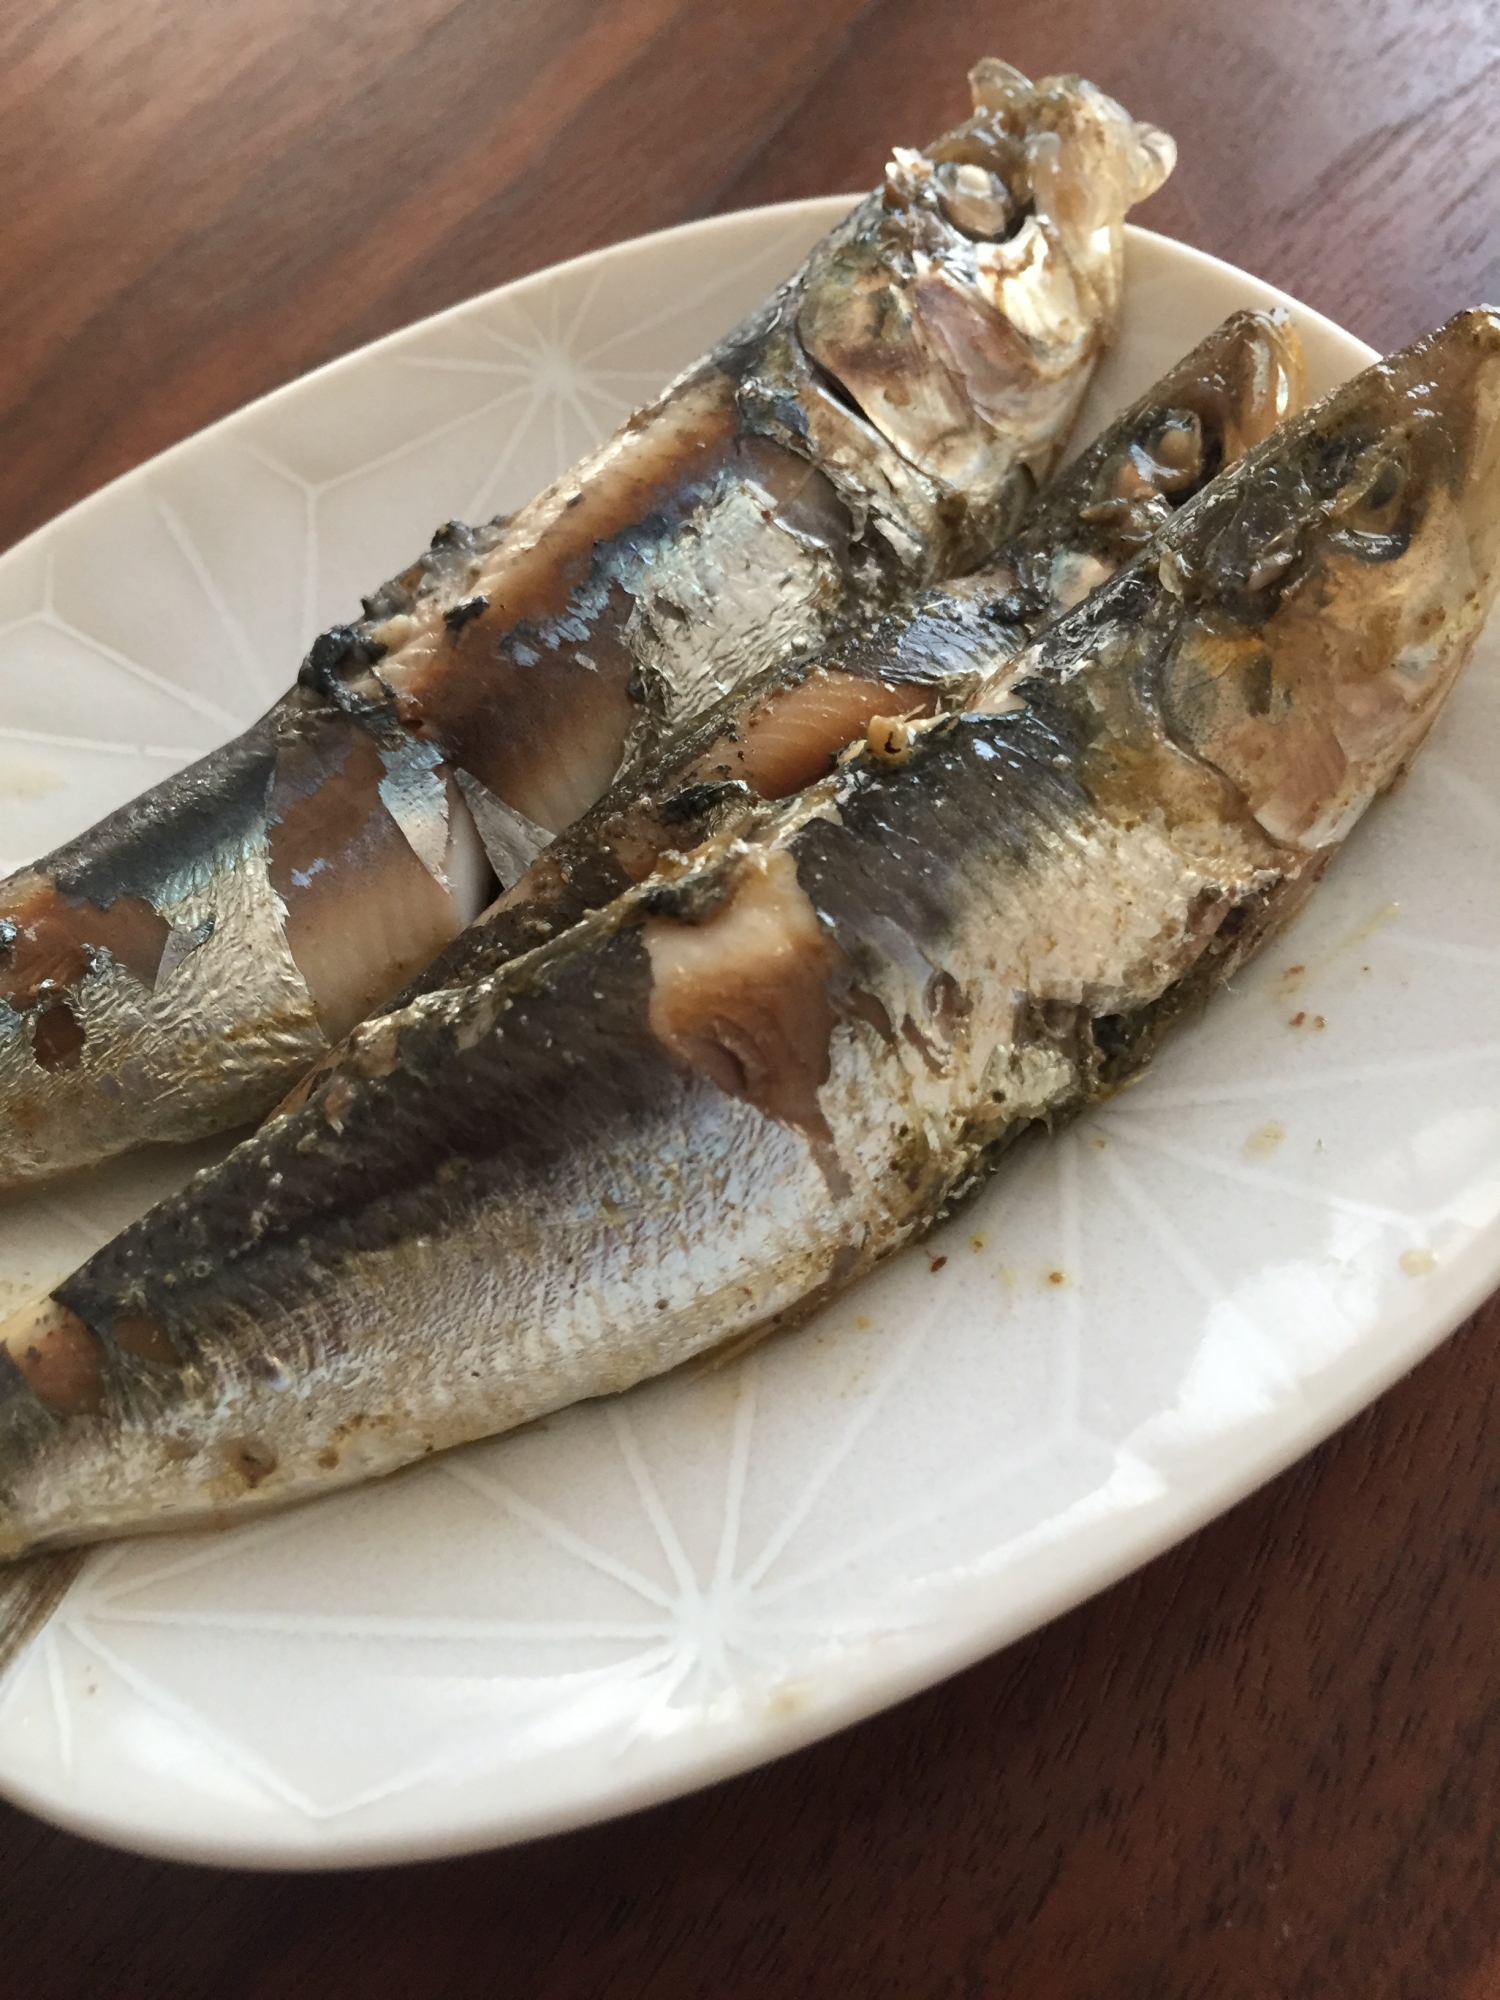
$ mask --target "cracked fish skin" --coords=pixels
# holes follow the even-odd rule
[[[882,715],[905,717],[959,707],[1008,643],[1016,652],[1050,620],[1132,558],[1202,485],[1304,403],[1305,382],[1300,340],[1285,314],[1241,311],[1228,317],[1043,488],[1015,533],[983,569],[955,583],[931,587],[841,648],[777,665],[670,742],[651,764],[611,790],[543,853],[522,878],[413,981],[394,1004],[487,974],[642,880],[668,851],[687,849],[726,827],[757,798],[782,798],[825,774],[835,756]]]
[[[316,640],[294,691],[249,731],[0,888],[0,1189],[82,1165],[149,1140],[186,1139],[260,1115],[362,1016],[387,1001],[564,827],[670,732],[776,658],[823,643],[852,615],[968,566],[995,544],[1059,450],[1097,357],[1119,322],[1124,212],[1171,171],[1172,144],[1077,78],[1028,79],[989,61],[973,71],[974,116],[923,153],[898,149],[882,186],[820,244],[792,281],[614,436],[505,524],[444,530],[433,556],[366,600],[366,617]]]
[[[1137,1072],[1174,1018],[1203,1000],[1305,897],[1365,806],[1405,768],[1467,658],[1494,597],[1500,551],[1500,313],[1476,311],[1369,371],[1256,446],[1179,513],[1140,556],[1016,656],[1006,651],[968,711],[921,727],[898,763],[861,756],[494,975],[363,1025],[310,1102],[279,1118],[103,1248],[39,1305],[0,1326],[0,1545],[14,1553],[308,1497],[632,1383],[711,1348],[793,1322],[927,1229],[1025,1129],[1062,1118]]]

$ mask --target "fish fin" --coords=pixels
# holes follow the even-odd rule
[[[0,1679],[15,1664],[67,1593],[87,1558],[88,1550],[67,1550],[0,1566]]]

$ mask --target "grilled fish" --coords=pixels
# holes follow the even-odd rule
[[[899,759],[854,752],[831,774],[670,866],[549,943],[464,989],[438,991],[361,1027],[317,1091],[105,1246],[40,1304],[0,1326],[0,1546],[10,1553],[254,1509],[345,1484],[639,1380],[726,1341],[792,1322],[921,1233],[1028,1127],[1061,1118],[1138,1071],[1163,1033],[1296,909],[1367,804],[1413,756],[1482,627],[1500,575],[1500,312],[1477,311],[1367,372],[1256,446],[1175,515],[1138,557],[983,682],[967,712],[917,725]]]
[[[1059,451],[1094,364],[1119,320],[1124,214],[1171,170],[1173,145],[1078,78],[1028,79],[989,61],[973,71],[974,116],[922,153],[898,148],[882,186],[818,247],[790,283],[606,443],[505,524],[443,530],[427,559],[365,601],[365,617],[315,641],[294,690],[251,730],[3,885],[0,917],[0,1188],[88,1162],[151,1139],[185,1139],[262,1114],[298,1074],[424,965],[627,767],[769,662],[826,641],[851,614],[972,565],[998,542]]]
[[[1017,652],[1040,628],[1135,555],[1183,502],[1304,402],[1305,384],[1300,342],[1286,315],[1243,311],[1230,316],[1043,489],[1018,531],[983,570],[952,584],[935,586],[835,651],[778,663],[669,742],[651,763],[614,787],[541,855],[521,879],[400,996],[468,982],[556,933],[648,875],[664,854],[724,831],[754,800],[783,798],[825,774],[837,753],[884,722],[888,743],[899,747],[913,718],[960,707],[1008,646]]]

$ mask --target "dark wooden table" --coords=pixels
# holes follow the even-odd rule
[[[0,1807],[0,2000],[462,1996],[939,1996],[1476,2000],[1500,1992],[1500,1456],[1489,1422],[1500,1388],[1498,1300],[1425,1365],[1314,1456],[1165,1559],[1031,1639],[892,1713],[766,1770],[621,1823],[463,1862],[345,1877],[256,1877],[149,1863],[94,1848]],[[485,287],[590,247],[715,210],[872,183],[892,141],[920,141],[961,108],[966,64],[993,49],[1032,73],[1075,67],[1178,136],[1181,167],[1142,219],[1271,279],[1385,348],[1500,290],[1500,6],[1489,0],[897,0],[20,0],[0,10],[0,545],[206,421],[348,348]]]

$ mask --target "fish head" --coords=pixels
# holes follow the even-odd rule
[[[1005,554],[1016,581],[1007,584],[1001,563],[990,575],[999,594],[1018,588],[1014,612],[1035,622],[1073,607],[1143,549],[1206,484],[1305,403],[1305,369],[1300,340],[1289,316],[1280,311],[1238,311],[1210,333],[1142,398],[1118,416],[1041,494]]]
[[[1032,83],[1009,65],[991,60],[972,71],[973,116],[922,152],[897,148],[887,170],[881,201],[839,243],[800,307],[796,330],[807,356],[899,453],[955,500],[982,506],[1023,466],[1038,480],[1052,470],[1095,361],[1117,330],[1122,285],[1125,211],[1164,181],[1176,158],[1173,142],[1080,78],[1062,75]]]
[[[1159,575],[1183,612],[1160,668],[1160,697],[1166,723],[1178,741],[1225,772],[1272,838],[1309,849],[1335,845],[1371,799],[1399,776],[1430,726],[1482,628],[1500,580],[1500,313],[1483,308],[1462,313],[1438,332],[1367,370],[1257,447],[1178,518],[1160,539]]]
[[[1241,309],[1228,317],[1178,363],[1132,410],[1125,413],[1099,443],[1118,431],[1122,445],[1101,463],[1092,498],[1097,503],[1164,498],[1175,508],[1306,404],[1306,366],[1300,338],[1290,314],[1280,307],[1269,311]]]

